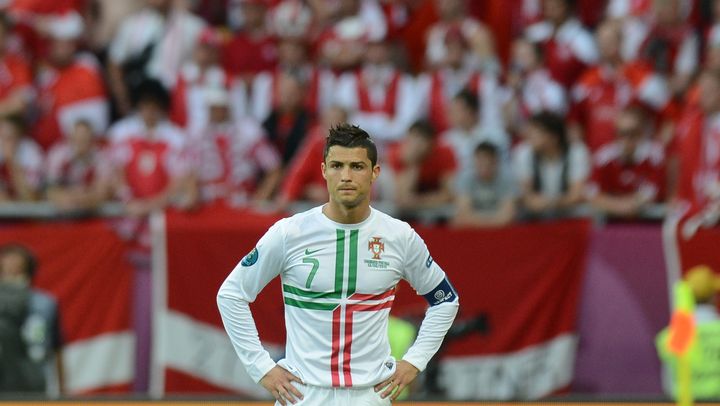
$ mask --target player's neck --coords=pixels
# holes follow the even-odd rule
[[[370,208],[368,202],[351,208],[346,207],[331,200],[323,206],[322,211],[324,215],[334,222],[344,224],[357,224],[362,222],[370,216]]]

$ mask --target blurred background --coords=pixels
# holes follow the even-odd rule
[[[673,285],[691,273],[698,350],[692,361],[697,397],[720,399],[720,318],[718,314],[720,220],[720,0],[1,0],[0,5],[0,390],[3,396],[83,397],[97,396],[269,398],[241,368],[221,325],[214,298],[222,280],[275,220],[326,202],[327,192],[320,170],[325,134],[333,124],[348,121],[370,132],[378,147],[382,172],[373,192],[374,207],[412,223],[462,295],[462,309],[438,356],[405,396],[409,399],[458,400],[529,400],[566,397],[664,399],[675,391],[675,360],[661,331],[670,323]],[[285,335],[280,287],[273,282],[251,307],[262,339],[273,357],[282,358]],[[396,299],[389,336],[398,357],[411,342],[426,308],[407,285]]]

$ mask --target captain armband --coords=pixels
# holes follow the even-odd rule
[[[435,306],[447,302],[453,302],[458,300],[458,296],[455,290],[446,278],[444,278],[439,285],[423,296],[431,306]]]

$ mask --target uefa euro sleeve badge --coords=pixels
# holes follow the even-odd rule
[[[242,266],[247,267],[254,265],[257,262],[259,255],[257,248],[253,248],[253,250],[251,251],[242,259],[241,264]]]

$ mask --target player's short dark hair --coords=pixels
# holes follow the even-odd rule
[[[140,103],[149,102],[158,104],[165,111],[169,110],[171,101],[169,93],[162,83],[154,79],[146,79],[137,85],[131,92],[132,105],[137,108]]]
[[[38,262],[36,256],[25,246],[21,244],[17,243],[10,243],[0,246],[0,258],[8,254],[18,254],[23,257],[24,261],[24,271],[27,277],[31,280],[34,278],[38,266]]]
[[[465,105],[465,106],[473,111],[478,111],[480,107],[480,104],[478,96],[476,93],[467,88],[464,88],[455,95],[454,99],[459,101]]]
[[[377,149],[369,134],[364,130],[357,126],[346,123],[341,123],[331,128],[327,137],[323,153],[323,162],[327,159],[328,153],[331,146],[339,146],[347,148],[362,148],[366,149],[368,157],[373,167],[377,164]]]
[[[487,141],[483,141],[476,146],[474,150],[475,155],[482,153],[485,153],[494,157],[497,157],[499,152],[498,148],[494,143]]]
[[[569,142],[567,136],[567,132],[564,120],[561,116],[552,112],[545,111],[534,114],[529,120],[529,124],[534,125],[555,138],[563,151],[567,151],[569,147]]]
[[[418,120],[409,127],[408,131],[419,135],[427,139],[432,139],[435,137],[436,133],[435,127],[432,125],[430,121],[426,120]]]

